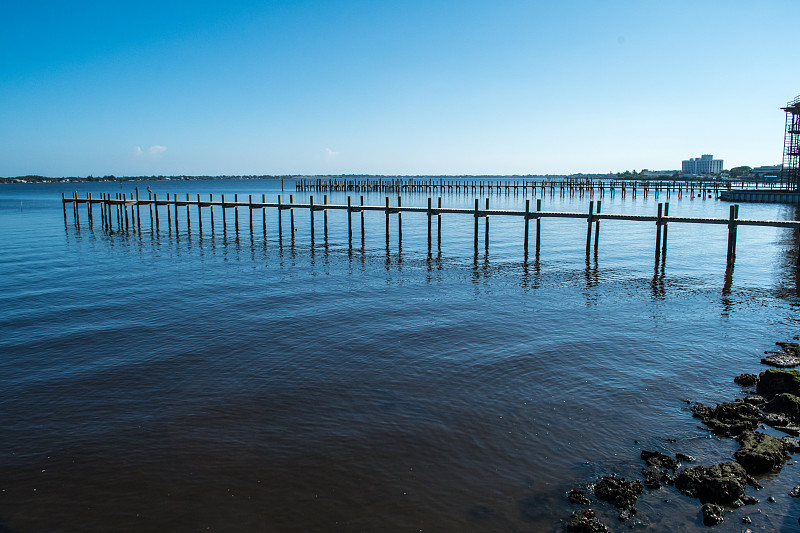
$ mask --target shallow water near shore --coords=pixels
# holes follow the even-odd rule
[[[84,205],[79,228],[62,220],[61,192],[131,192],[136,185],[165,197],[167,193],[283,197],[307,202],[309,194],[280,189],[280,181],[211,181],[4,186],[0,190],[0,354],[0,432],[0,531],[558,531],[573,509],[563,492],[612,472],[638,479],[641,448],[695,455],[700,465],[731,459],[736,443],[710,437],[688,410],[687,400],[713,404],[743,393],[732,377],[742,372],[761,372],[760,354],[800,333],[798,278],[793,262],[798,240],[790,229],[740,227],[735,270],[725,276],[726,227],[670,224],[668,255],[663,266],[654,264],[652,224],[602,221],[597,258],[584,256],[586,221],[545,219],[540,257],[523,260],[521,219],[490,217],[490,247],[474,254],[471,216],[444,216],[441,248],[428,253],[426,216],[403,215],[403,247],[398,246],[395,217],[387,249],[383,213],[366,213],[363,248],[358,226],[348,247],[346,213],[330,211],[327,240],[318,213],[313,245],[307,211],[295,212],[297,231],[291,237],[286,211],[279,241],[275,210],[267,210],[267,240],[257,213],[251,238],[246,210],[240,210],[240,235],[216,213],[213,234],[206,213],[201,233],[193,210],[191,234],[181,209],[181,232],[151,232],[144,212],[142,231],[110,232],[86,224]],[[762,480],[761,504],[732,511],[716,531],[742,531],[741,517],[752,515],[752,531],[784,531],[797,527],[800,504],[786,495],[797,479],[794,457],[781,475]],[[698,502],[663,488],[640,498],[637,519],[657,531],[703,531]],[[726,217],[729,204],[711,198],[594,195],[608,213],[655,213],[657,202],[670,201],[670,215]],[[741,204],[741,219],[796,219],[795,207],[772,204]],[[543,210],[586,211],[590,196],[545,196]],[[489,195],[492,208],[524,209],[526,195]],[[476,194],[442,195],[443,206],[472,207]],[[628,529],[605,504],[593,507],[614,530]],[[427,205],[427,193],[403,194],[403,205]],[[383,205],[385,194],[365,194],[365,204]],[[329,203],[346,203],[347,193],[329,194]]]

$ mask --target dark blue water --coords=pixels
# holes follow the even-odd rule
[[[63,222],[61,192],[131,192],[136,185],[159,194],[200,194],[309,198],[269,180],[3,186],[0,190],[0,377],[0,532],[86,531],[558,531],[571,510],[563,491],[611,472],[638,478],[641,448],[693,454],[702,465],[729,458],[737,444],[708,437],[688,411],[685,399],[709,403],[729,400],[742,391],[731,379],[740,372],[759,372],[761,352],[800,333],[798,279],[793,263],[797,240],[789,229],[740,227],[735,270],[725,276],[726,227],[670,224],[668,256],[663,267],[654,266],[652,224],[602,221],[598,257],[585,260],[585,221],[544,220],[540,258],[523,261],[521,219],[491,217],[489,250],[474,254],[471,216],[444,215],[441,249],[428,254],[426,216],[404,214],[402,247],[398,246],[396,219],[386,248],[383,213],[366,213],[363,248],[357,222],[353,248],[348,247],[346,213],[331,210],[326,240],[319,212],[312,246],[307,211],[297,211],[294,239],[283,214],[283,238],[278,240],[275,210],[267,210],[267,240],[261,233],[260,212],[251,238],[246,210],[240,210],[240,235],[216,213],[214,233],[206,212],[202,235],[192,210],[192,233],[173,231],[151,232],[145,211],[141,232],[108,232],[88,225],[83,205],[80,228]],[[785,494],[795,481],[790,463],[784,476],[763,480],[762,505],[735,510],[717,531],[741,531],[741,516],[752,514],[754,531],[795,527],[800,507]],[[702,531],[698,503],[664,488],[641,497],[638,518],[659,531]],[[726,217],[729,204],[708,198],[651,194],[602,196],[603,212],[654,214],[656,202],[669,201],[672,215]],[[740,218],[794,219],[793,206],[742,204]],[[546,195],[543,210],[585,211],[591,198]],[[492,208],[524,209],[525,195],[490,195]],[[443,206],[473,206],[473,194],[443,195]],[[427,205],[427,194],[403,194],[403,205]],[[365,203],[382,206],[385,194],[368,194]],[[616,529],[616,514],[599,507],[602,517]],[[346,203],[346,194],[330,194],[330,203]]]

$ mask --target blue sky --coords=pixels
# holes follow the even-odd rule
[[[785,57],[796,50],[789,14],[796,12],[796,0],[720,1],[430,1],[158,2],[10,1],[4,5],[0,34],[0,176],[39,174],[53,176],[187,174],[538,174],[680,168],[680,160],[709,153],[725,160],[725,167],[780,163],[785,119],[780,107],[800,93],[800,70]]]

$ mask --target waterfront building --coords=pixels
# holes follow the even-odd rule
[[[712,154],[704,154],[699,158],[692,158],[682,161],[682,174],[718,174],[722,172],[723,166],[723,159],[714,159]]]

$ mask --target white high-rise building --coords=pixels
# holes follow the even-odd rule
[[[699,158],[692,158],[682,161],[682,172],[685,174],[718,174],[722,172],[723,166],[723,159],[713,159],[713,155],[709,154],[704,154]]]

